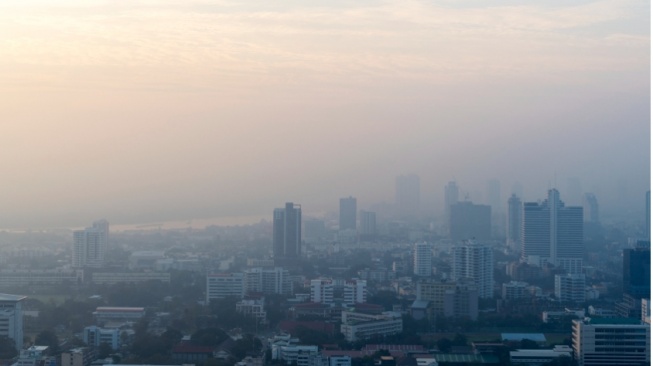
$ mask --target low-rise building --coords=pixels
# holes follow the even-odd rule
[[[97,323],[101,325],[107,322],[135,322],[141,319],[145,314],[145,309],[142,307],[97,307],[95,312],[93,314],[95,318]]]
[[[533,366],[540,366],[549,363],[562,357],[565,357],[571,360],[573,350],[567,346],[558,345],[551,349],[518,349],[514,351],[510,351],[510,358],[511,364],[515,364]]]
[[[242,298],[245,294],[244,277],[243,273],[212,273],[207,275],[207,282],[206,297],[207,303],[215,299],[222,299],[228,297],[235,297]]]
[[[403,322],[400,314],[389,312],[379,315],[375,315],[343,311],[342,316],[341,332],[347,341],[352,342],[377,336],[381,336],[397,334],[403,332]]]
[[[81,347],[62,352],[61,357],[61,366],[90,366],[94,359],[95,359],[96,355],[93,349],[89,347]]]
[[[170,283],[170,273],[158,272],[95,272],[91,274],[91,279],[92,283],[100,285],[103,284],[111,285],[121,283],[139,283],[151,281],[160,281],[164,283]]]
[[[586,318],[582,320],[574,320],[572,328],[572,341],[574,356],[580,366],[591,366],[646,365],[650,364],[650,325],[642,323],[639,319],[627,318]]]
[[[89,326],[84,328],[82,339],[87,345],[92,346],[99,347],[103,343],[108,344],[114,350],[118,350],[121,344],[120,333],[121,333],[121,329],[106,329],[95,326]]]

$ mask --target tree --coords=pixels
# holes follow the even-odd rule
[[[454,346],[466,346],[468,342],[466,336],[462,334],[457,334],[452,342],[453,347]]]
[[[0,359],[11,359],[15,357],[18,353],[13,339],[11,339],[5,336],[0,336]]]
[[[100,344],[98,348],[98,358],[102,359],[106,358],[111,355],[113,351],[112,346],[105,342],[100,343]]]
[[[50,355],[57,355],[59,352],[59,340],[55,333],[51,330],[43,330],[37,335],[34,341],[35,345],[48,346],[48,350]]]
[[[436,344],[438,348],[441,352],[446,353],[450,352],[452,347],[452,342],[450,339],[446,338],[440,338],[436,343]]]
[[[207,328],[205,329],[201,329],[191,335],[191,342],[196,345],[205,346],[217,346],[229,337],[224,331],[216,328]]]

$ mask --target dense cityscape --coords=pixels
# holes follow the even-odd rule
[[[274,210],[269,220],[247,225],[165,229],[152,225],[139,229],[111,232],[108,220],[97,220],[84,230],[1,231],[3,268],[0,273],[2,312],[0,316],[0,356],[5,364],[24,366],[82,366],[114,364],[347,366],[352,365],[641,365],[650,363],[650,192],[642,193],[641,220],[602,222],[598,197],[592,193],[562,194],[553,187],[536,202],[522,202],[518,185],[507,199],[501,197],[500,181],[490,180],[483,203],[471,202],[453,180],[443,187],[444,206],[431,215],[420,202],[420,178],[416,175],[397,176],[394,203],[361,210],[355,197],[340,198],[338,212],[312,217],[302,214],[302,204],[289,202]]]

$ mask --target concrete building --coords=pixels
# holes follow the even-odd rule
[[[515,281],[510,281],[510,282],[502,284],[502,300],[515,300],[523,298],[530,297],[530,295],[527,290],[529,284],[525,282]]]
[[[25,296],[6,294],[0,294],[0,336],[4,336],[13,340],[17,350],[21,350],[23,347],[23,322],[22,301],[27,297]]]
[[[512,194],[508,201],[508,206],[507,229],[506,233],[507,245],[510,249],[516,252],[520,251],[522,248],[522,218],[523,210],[522,203],[519,197],[514,194]]]
[[[479,298],[492,298],[494,290],[494,267],[493,252],[491,247],[479,244],[472,241],[465,241],[462,245],[458,245],[452,248],[452,279],[456,281],[464,279],[470,279],[475,283]]]
[[[478,319],[478,294],[476,286],[473,282],[465,281],[458,282],[448,281],[418,281],[416,299],[429,302],[428,311],[428,316],[431,321],[435,320],[437,316],[467,318],[473,320]]]
[[[57,366],[57,357],[47,355],[49,351],[49,346],[32,346],[27,349],[20,350],[19,357],[14,365],[17,366]]]
[[[294,363],[298,366],[314,366],[317,359],[321,357],[317,346],[313,345],[282,345],[272,344],[271,350],[272,360],[283,360],[289,365]]]
[[[293,289],[293,284],[291,280],[289,271],[281,267],[276,267],[274,268],[252,268],[244,271],[244,281],[245,293],[253,293],[276,294],[292,295]]]
[[[12,269],[10,270],[0,270],[0,287],[13,287],[33,285],[47,285],[76,284],[82,281],[83,277],[83,270],[65,269],[42,270],[20,269]]]
[[[105,329],[100,327],[94,326],[89,326],[84,328],[82,335],[82,339],[86,344],[90,346],[99,347],[103,343],[110,345],[113,350],[118,350],[121,345],[121,341],[120,337],[121,329]]]
[[[166,272],[93,272],[91,275],[91,282],[95,284],[108,284],[110,285],[120,283],[139,283],[151,281],[160,281],[164,283],[170,283],[170,273]]]
[[[107,322],[136,322],[142,318],[145,314],[145,309],[142,307],[97,307],[95,312],[93,314],[98,324],[103,324]]]
[[[88,347],[83,347],[79,348],[72,349],[61,354],[61,366],[90,366],[93,361],[95,360],[96,354],[92,348]]]
[[[562,357],[571,360],[572,358],[573,349],[565,345],[558,345],[551,349],[518,349],[514,351],[510,351],[510,362],[515,365],[540,366],[545,365]]]
[[[73,232],[73,250],[72,265],[74,268],[95,267],[101,267],[104,265],[107,235],[102,229],[90,227],[83,230],[78,230]]]
[[[374,315],[362,313],[343,311],[342,316],[341,332],[347,341],[352,342],[378,336],[384,336],[397,334],[403,332],[403,322],[400,314],[389,312],[378,315]]]
[[[491,239],[492,228],[491,221],[492,214],[490,205],[478,205],[468,201],[464,201],[451,205],[450,211],[449,230],[450,238],[455,242],[473,239],[482,241],[486,241]]]
[[[357,208],[357,203],[356,198],[350,196],[349,198],[340,198],[339,223],[339,230],[356,230],[357,228],[356,222]]]
[[[360,213],[360,232],[361,236],[367,236],[365,237],[373,236],[377,234],[376,213],[369,211],[363,211],[363,209]]]
[[[623,249],[623,292],[637,299],[642,298],[650,298],[650,288],[651,276],[650,278],[651,259],[650,244],[647,245],[648,242],[640,241],[636,248]]]
[[[267,324],[267,313],[265,309],[265,301],[263,297],[256,299],[246,299],[239,301],[236,305],[236,311],[246,316],[251,318],[256,319],[257,323],[263,325]]]
[[[367,303],[367,281],[359,279],[353,279],[345,281],[344,286],[344,303],[348,305],[353,305],[357,303]]]
[[[566,274],[564,275],[555,275],[555,296],[559,301],[566,302],[583,302],[586,300],[585,289],[585,274]]]
[[[522,259],[532,264],[543,266],[548,263],[561,268],[572,274],[581,273],[582,269],[584,249],[583,242],[583,207],[565,207],[556,188],[548,191],[548,199],[541,203],[533,202],[524,203],[522,241],[523,245],[522,254]]]
[[[301,231],[302,226],[301,211],[301,206],[291,202],[285,203],[285,208],[278,208],[274,210],[273,217],[273,253],[276,262],[284,262],[301,257],[301,242],[302,238]]]
[[[650,365],[650,325],[641,323],[640,319],[618,318],[586,318],[582,320],[573,320],[572,331],[572,344],[575,358],[579,366],[608,366],[631,365]]]
[[[215,273],[207,275],[207,282],[206,299],[207,303],[215,299],[222,299],[228,297],[236,297],[241,298],[245,295],[244,278],[243,273]]]
[[[413,255],[413,273],[418,276],[423,277],[430,277],[432,273],[432,257],[431,246],[425,242],[420,243],[416,243],[414,246]]]
[[[316,303],[329,304],[333,304],[334,300],[333,294],[334,292],[334,284],[332,279],[320,278],[322,279],[314,279],[310,281],[311,287],[311,302]]]

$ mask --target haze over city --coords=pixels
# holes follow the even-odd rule
[[[395,176],[411,173],[421,176],[422,208],[440,213],[445,183],[454,179],[473,201],[482,201],[488,179],[500,179],[504,202],[515,182],[521,183],[525,201],[545,199],[547,188],[559,187],[564,201],[569,179],[597,195],[604,215],[644,217],[643,197],[650,184],[650,3],[646,1],[433,1],[275,1],[73,1],[7,0],[0,2],[0,107],[5,124],[0,138],[3,181],[1,227],[16,228],[87,225],[89,218],[107,217],[115,225],[221,217],[270,217],[273,208],[287,201],[299,202],[307,213],[336,210],[339,197],[357,196],[360,209],[379,202],[393,203]]]

